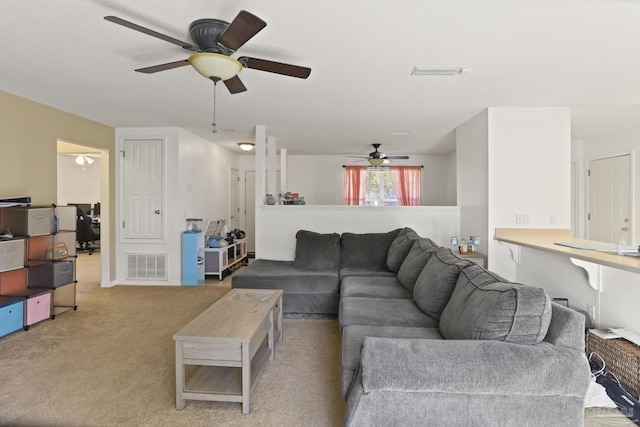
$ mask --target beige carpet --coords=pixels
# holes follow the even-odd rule
[[[227,282],[221,283],[214,279],[199,287],[121,286],[105,289],[99,287],[99,256],[82,254],[78,262],[78,310],[67,312],[33,326],[27,332],[19,331],[0,339],[0,425],[20,426],[338,426],[343,424],[344,405],[340,392],[340,368],[339,335],[337,321],[321,319],[284,319],[284,342],[276,344],[276,361],[267,362],[252,396],[251,413],[243,416],[240,403],[188,401],[185,410],[175,410],[175,366],[173,334],[230,289]]]
[[[78,310],[67,312],[33,326],[27,332],[19,331],[0,339],[0,425],[26,426],[339,426],[343,424],[344,405],[340,392],[340,353],[337,321],[318,319],[284,319],[284,342],[276,345],[276,360],[267,363],[254,390],[250,414],[242,415],[240,403],[197,402],[189,401],[183,411],[175,410],[175,367],[173,334],[189,321],[229,290],[229,279],[221,282],[214,278],[197,287],[147,287],[121,286],[105,289],[99,287],[100,255],[82,254],[78,261]],[[585,427],[634,426],[618,410],[594,409],[585,412]]]

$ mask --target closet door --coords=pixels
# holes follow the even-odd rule
[[[123,239],[163,239],[164,215],[162,210],[164,197],[163,179],[164,173],[164,141],[160,139],[125,139],[123,143],[122,172],[123,184],[122,235]]]

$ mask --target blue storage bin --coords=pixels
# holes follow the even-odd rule
[[[6,335],[24,327],[24,304],[23,300],[15,300],[11,302],[6,302],[0,306],[0,336]]]

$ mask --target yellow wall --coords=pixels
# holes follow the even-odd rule
[[[32,196],[32,204],[49,204],[56,203],[57,191],[57,143],[59,139],[69,142],[108,150],[110,154],[109,159],[109,198],[111,230],[109,237],[110,259],[115,259],[114,217],[115,191],[115,129],[111,127],[20,97],[0,91],[0,197]],[[115,277],[113,264],[110,276]]]

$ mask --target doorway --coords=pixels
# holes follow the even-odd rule
[[[621,155],[591,159],[588,168],[588,204],[587,215],[589,238],[591,240],[614,243],[632,244],[633,229],[632,231],[631,186],[632,168],[630,153]]]
[[[86,216],[92,220],[91,229],[96,240],[91,240],[91,251],[77,251],[77,278],[79,282],[89,282],[93,286],[101,286],[103,277],[110,278],[109,271],[108,256],[101,256],[98,248],[103,249],[100,244],[105,240],[100,238],[105,228],[101,226],[102,222],[108,218],[108,203],[101,203],[103,199],[108,199],[108,157],[103,150],[59,140],[57,140],[57,190],[56,205],[78,205]]]

